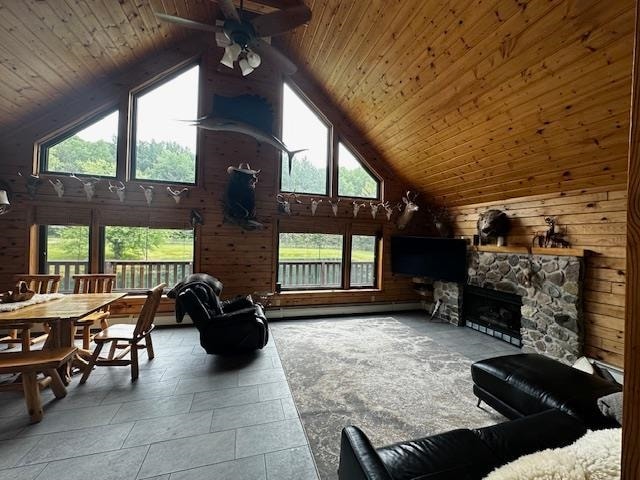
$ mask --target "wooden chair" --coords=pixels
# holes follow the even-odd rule
[[[43,413],[40,394],[40,390],[50,386],[57,399],[66,396],[66,389],[57,370],[56,369],[69,362],[75,353],[76,347],[64,347],[60,348],[25,352],[5,353],[0,354],[0,374],[21,373],[21,382],[1,386],[1,390],[22,388],[24,394],[28,412],[32,423],[38,422],[43,418]],[[38,373],[44,373],[44,378],[38,378]]]
[[[81,275],[73,275],[74,283],[74,294],[101,293],[111,293],[115,287],[116,279],[116,274],[83,274]],[[74,326],[81,331],[75,335],[75,338],[82,339],[82,346],[83,350],[89,351],[91,341],[95,335],[92,335],[91,328],[94,324],[99,323],[102,330],[108,327],[108,319],[110,315],[108,308],[106,310],[95,312],[85,317],[74,322]]]
[[[138,359],[138,350],[146,348],[149,360],[154,359],[154,354],[151,333],[154,328],[153,321],[160,303],[161,297],[166,284],[160,284],[147,293],[147,298],[135,325],[121,324],[112,325],[99,333],[93,339],[97,346],[92,355],[81,379],[79,384],[84,384],[95,366],[124,366],[131,365],[131,375],[132,381],[136,380],[139,374]],[[107,342],[111,344],[107,359],[99,356],[103,347]],[[129,359],[124,359],[128,352],[132,355]],[[115,354],[117,350],[123,350],[117,355]]]
[[[30,347],[35,344],[40,342],[44,342],[48,336],[49,331],[49,327],[45,325],[43,327],[46,333],[31,338],[31,333],[32,325],[28,323],[18,323],[20,324],[8,325],[6,327],[9,331],[7,335],[0,337],[0,344],[22,344],[22,351],[30,351]],[[40,275],[20,274],[13,277],[14,282],[23,281],[27,283],[29,289],[41,294],[58,293],[61,279],[61,275]]]

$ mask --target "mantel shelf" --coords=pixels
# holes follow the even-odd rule
[[[471,247],[476,251],[481,252],[502,253],[525,254],[542,255],[561,256],[584,257],[586,252],[584,249],[574,248],[550,248],[530,247],[521,245],[507,246],[485,245],[480,246],[475,246]]]

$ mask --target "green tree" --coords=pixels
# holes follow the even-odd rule
[[[137,227],[108,226],[105,230],[105,258],[116,260],[141,260],[146,259],[150,250],[160,245],[167,239],[168,235],[166,230]]]

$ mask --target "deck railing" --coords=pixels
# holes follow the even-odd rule
[[[151,288],[161,282],[171,286],[194,271],[192,262],[166,261],[144,261],[110,260],[105,262],[105,273],[116,273],[116,289],[127,291]],[[283,288],[323,288],[340,287],[342,280],[342,262],[337,260],[317,261],[294,260],[280,262],[278,268],[278,281],[282,283]],[[60,292],[70,292],[74,289],[72,275],[86,273],[89,265],[85,262],[71,261],[47,261],[47,271],[51,274],[58,274],[62,276]],[[361,287],[374,286],[375,274],[375,263],[368,261],[353,261],[351,265],[351,286]]]
[[[313,288],[340,287],[342,280],[342,262],[337,260],[323,260],[317,261],[294,260],[279,262],[278,271],[278,280],[282,285],[283,288]],[[358,261],[351,264],[351,286],[374,286],[375,263],[371,262]]]
[[[116,289],[122,291],[151,288],[156,285],[162,283],[172,286],[185,276],[191,274],[193,270],[192,262],[168,261],[144,261],[110,260],[105,262],[105,273],[116,273]],[[71,261],[49,261],[47,265],[47,271],[52,274],[60,274],[62,278],[60,288],[60,292],[72,292],[74,284],[72,275],[86,273],[89,265],[85,262]]]

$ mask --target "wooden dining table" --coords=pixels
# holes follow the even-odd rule
[[[0,312],[0,329],[4,325],[12,325],[18,323],[33,323],[49,324],[51,331],[42,349],[52,349],[62,347],[74,347],[74,321],[81,319],[94,312],[105,309],[109,305],[126,296],[126,292],[111,293],[70,294],[60,298],[22,308],[8,312]],[[63,375],[63,382],[68,383],[68,375]]]

